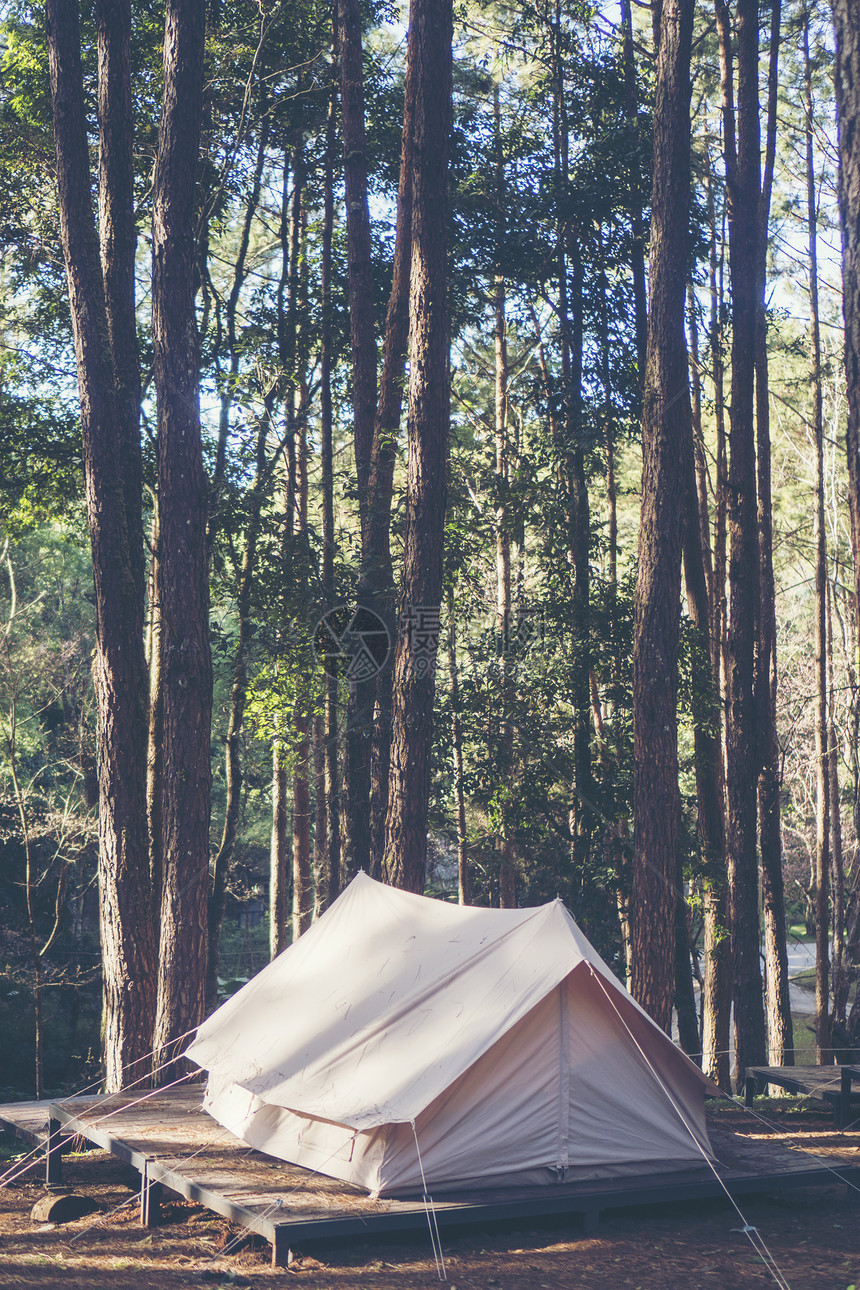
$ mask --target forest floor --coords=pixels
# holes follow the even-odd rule
[[[797,1290],[850,1290],[860,1285],[859,1192],[838,1184],[744,1198],[739,1202],[746,1222],[756,1228],[784,1278],[779,1283],[753,1248],[739,1216],[728,1202],[706,1201],[608,1212],[596,1236],[583,1237],[576,1218],[457,1231],[444,1240],[448,1290],[588,1290],[618,1288],[641,1290],[710,1287],[733,1290],[778,1284]],[[72,1290],[99,1290],[103,1287],[168,1290],[175,1286],[272,1288],[302,1285],[312,1290],[406,1290],[440,1283],[428,1238],[386,1239],[307,1249],[286,1269],[271,1269],[269,1245],[255,1244],[206,1210],[184,1201],[164,1204],[164,1224],[150,1231],[138,1226],[137,1175],[103,1152],[65,1158],[65,1183],[97,1203],[100,1211],[61,1226],[33,1223],[30,1211],[45,1189],[40,1179],[23,1177],[0,1191],[0,1286]],[[797,1108],[793,1100],[771,1101],[766,1113],[774,1138],[830,1160],[860,1164],[860,1132],[834,1133],[830,1116]],[[739,1130],[762,1134],[761,1124],[744,1120],[742,1111],[727,1111]]]

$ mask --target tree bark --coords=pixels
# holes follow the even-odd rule
[[[322,501],[322,592],[325,612],[334,608],[336,588],[334,566],[336,544],[334,514],[332,373],[333,355],[331,282],[332,276],[332,248],[334,225],[334,169],[337,107],[337,83],[333,56],[324,166],[324,208],[321,253],[320,423],[320,458]],[[315,844],[316,908],[321,914],[340,892],[340,809],[338,741],[338,677],[333,669],[325,672],[323,731],[323,789],[325,804],[325,822],[324,839],[318,835]]]
[[[631,243],[630,256],[633,287],[637,367],[640,384],[644,382],[647,351],[647,299],[645,265],[645,242],[642,204],[634,188],[639,147],[638,97],[633,39],[631,0],[621,0],[622,48],[624,87],[626,142],[631,172],[629,200],[629,213],[631,228]]]
[[[424,891],[433,707],[442,584],[442,564],[449,424],[448,329],[446,278],[447,222],[447,181],[451,110],[452,8],[450,0],[412,0],[409,35],[415,81],[414,133],[412,140],[412,248],[410,294],[408,464],[403,579],[399,604],[400,627],[395,656],[388,822],[386,834],[385,869],[390,883],[414,891]]]
[[[499,86],[495,82],[493,96],[495,168],[496,274],[494,284],[494,434],[495,440],[496,650],[499,672],[499,692],[500,696],[498,777],[504,796],[498,807],[502,823],[496,838],[496,847],[499,857],[499,900],[501,908],[514,908],[516,904],[516,878],[509,832],[509,820],[513,774],[513,755],[514,733],[511,715],[513,692],[510,680],[511,592],[511,548],[508,497],[509,483],[508,412],[508,366],[506,324],[506,287],[501,271],[506,220],[505,207],[505,172],[502,142]]]
[[[562,417],[551,417],[551,429],[557,456],[556,470],[566,527],[567,552],[571,573],[570,697],[573,721],[573,790],[569,813],[571,864],[575,880],[582,883],[588,860],[593,822],[593,793],[591,765],[590,623],[590,509],[585,473],[585,456],[582,431],[583,321],[583,267],[580,229],[572,228],[566,207],[566,195],[570,181],[568,116],[565,86],[565,66],[561,28],[561,7],[557,2],[551,26],[551,72],[553,83],[553,137],[556,216],[558,302],[556,309],[559,327]],[[542,356],[543,379],[549,393],[549,372]]]
[[[294,520],[297,488],[296,421],[296,382],[299,346],[299,326],[300,256],[303,197],[305,177],[303,132],[298,130],[292,146],[285,148],[279,233],[281,261],[277,298],[278,357],[281,370],[280,394],[282,399],[286,429],[285,475],[282,490],[281,563],[284,574],[281,609],[282,618],[286,621],[289,615],[287,583],[295,568]],[[270,954],[273,959],[287,945],[287,914],[292,866],[288,866],[287,846],[288,786],[288,756],[286,740],[278,733],[272,743],[272,830],[270,840]],[[288,725],[293,714],[287,710],[282,715],[283,725]]]
[[[681,1049],[698,1065],[701,1061],[701,1044],[693,983],[688,905],[684,890],[683,868],[679,863],[675,909],[675,965],[673,998],[678,1027],[678,1038]]]
[[[803,50],[810,313],[812,426],[815,455],[815,612],[816,634],[815,661],[816,689],[815,744],[816,770],[816,848],[815,871],[816,907],[816,1046],[818,1063],[830,1061],[830,984],[829,941],[830,919],[830,820],[828,733],[827,622],[827,560],[824,498],[825,478],[822,379],[818,290],[817,247],[817,207],[814,162],[814,127],[809,39],[809,11],[805,8],[803,18]]]
[[[643,409],[643,477],[633,656],[634,752],[634,830],[633,895],[631,904],[632,994],[665,1030],[670,1028],[674,971],[674,913],[680,825],[676,716],[682,529],[686,480],[692,478],[689,390],[684,324],[689,196],[690,88],[689,76],[693,9],[692,0],[663,0],[657,72],[650,261],[651,302]]]
[[[572,238],[570,344],[563,338],[562,363],[565,406],[565,484],[569,551],[572,566],[571,613],[572,633],[571,690],[574,724],[574,798],[571,816],[572,847],[571,854],[574,874],[582,881],[588,866],[594,822],[594,790],[591,760],[591,720],[590,559],[591,531],[590,504],[585,469],[585,449],[583,440],[582,393],[584,338],[584,317],[582,248],[574,234]],[[563,328],[567,311],[567,292],[565,283],[563,313],[560,307]],[[567,174],[567,159],[565,155],[564,167]]]
[[[851,548],[854,559],[854,604],[856,637],[860,640],[860,124],[860,45],[860,32],[857,28],[856,5],[850,0],[832,0],[833,26],[836,33],[836,95],[839,157],[839,225],[842,229],[842,315],[845,322],[845,364],[848,410],[847,425],[848,497],[851,513]],[[856,930],[860,928],[860,903],[855,894],[854,909],[848,908],[848,927],[846,931],[846,951],[848,960],[854,964],[860,960],[859,938]],[[856,1037],[860,1032],[860,1003],[856,997],[846,1024],[849,1033]],[[855,777],[855,820],[860,819],[860,796],[856,792],[860,780]]]
[[[281,738],[273,741],[272,798],[272,829],[270,843],[269,914],[269,938],[270,958],[274,959],[287,945],[287,911],[289,886],[287,870],[287,851],[288,789],[285,746]]]
[[[294,747],[293,792],[293,882],[292,937],[295,942],[311,924],[314,908],[310,838],[311,805],[310,798],[310,741],[311,725],[309,684],[304,676],[298,678],[293,714]],[[295,582],[300,601],[307,599],[310,552],[308,538],[308,460],[306,417],[300,412],[296,462],[297,468],[295,530],[297,564]],[[304,405],[307,400],[306,390],[302,390],[301,400]]]
[[[860,123],[860,26],[857,21],[856,0],[831,0],[836,43],[835,76],[839,161],[839,205],[842,245],[843,316],[845,328],[844,351],[847,392],[847,446],[854,580],[854,606],[858,634],[860,638]],[[860,799],[855,805],[855,815],[860,817]]]
[[[69,291],[80,401],[87,514],[93,563],[97,624],[96,683],[98,702],[99,788],[99,876],[103,964],[103,1036],[107,1089],[121,1088],[129,1066],[142,1060],[150,1050],[154,1016],[157,951],[146,820],[147,674],[143,642],[142,550],[132,555],[129,527],[141,533],[140,499],[123,485],[124,452],[130,452],[134,429],[122,421],[129,405],[120,406],[101,262],[92,206],[77,4],[72,0],[49,0],[46,11],[48,51],[56,153],[61,239]],[[105,176],[105,207],[119,218],[124,194],[112,190],[113,170]],[[122,116],[119,105],[113,123]]]
[[[457,818],[458,904],[466,905],[471,903],[471,874],[468,860],[466,806],[464,786],[464,769],[460,712],[460,699],[456,636],[454,597],[452,589],[448,595],[447,611],[448,621],[448,656],[451,714],[451,730],[455,801]]]
[[[498,275],[495,282],[494,323],[495,380],[496,596],[496,648],[499,671],[501,709],[500,716],[500,754],[497,771],[506,796],[500,806],[502,825],[496,837],[496,846],[499,856],[499,888],[500,908],[514,908],[516,904],[516,878],[509,832],[509,792],[512,786],[514,733],[510,714],[513,698],[509,674],[509,646],[511,630],[511,551],[507,494],[509,485],[507,419],[507,356],[505,290],[504,280]]]
[[[707,468],[702,417],[702,377],[696,297],[693,282],[689,281],[687,285],[687,308],[690,364],[692,429],[695,476],[695,513],[699,526],[699,542],[707,595],[708,617],[704,625],[709,653],[712,653],[710,636],[711,624],[710,606],[713,602],[713,586],[714,578]]]
[[[726,733],[727,840],[734,991],[735,1042],[738,1079],[742,1081],[746,1066],[764,1062],[766,1055],[763,997],[759,950],[758,862],[756,848],[758,753],[754,721],[754,653],[759,611],[759,559],[757,531],[754,408],[754,368],[759,235],[760,157],[758,82],[758,12],[755,0],[739,0],[737,11],[738,74],[736,159],[726,150],[732,304],[732,371],[730,409],[731,436],[728,484],[729,592],[728,654],[729,658]]]
[[[147,746],[146,787],[146,805],[149,841],[149,866],[154,899],[154,911],[159,909],[163,868],[161,860],[161,809],[163,768],[162,745],[162,720],[163,694],[161,680],[162,667],[159,558],[160,542],[158,498],[154,494],[151,533],[151,545],[147,631],[149,693],[150,697]]]
[[[713,576],[711,586],[711,649],[715,672],[722,696],[724,692],[725,632],[727,615],[726,594],[726,563],[727,445],[726,441],[723,342],[723,255],[717,251],[717,215],[714,196],[714,181],[709,160],[706,178],[709,230],[709,332],[710,372],[714,389],[714,418],[716,435],[713,561]],[[720,240],[724,246],[724,235]]]
[[[716,441],[713,565],[710,604],[710,647],[716,697],[720,712],[724,711],[726,643],[726,551],[727,457],[725,417],[723,339],[723,253],[718,254],[717,217],[712,169],[709,152],[706,182],[709,231],[709,336],[710,370],[714,391],[714,414]],[[713,879],[704,883],[704,974],[702,1020],[703,1069],[722,1088],[728,1091],[731,1087],[729,1064],[729,1023],[731,1003],[731,944],[729,931],[724,812],[724,726],[721,722],[718,738],[718,786],[717,805],[720,845],[723,861]]]
[[[142,464],[140,438],[141,379],[135,303],[135,260],[137,245],[133,183],[133,117],[130,62],[131,0],[109,3],[97,0],[99,113],[99,226],[108,326],[115,367],[121,435],[119,453],[125,499],[130,563],[140,601],[144,602],[145,568],[142,511]]]
[[[793,1033],[789,994],[780,803],[781,778],[776,723],[777,681],[775,593],[773,565],[773,541],[767,323],[765,301],[769,215],[776,149],[778,76],[781,10],[779,0],[775,0],[771,12],[766,145],[759,213],[758,279],[756,305],[755,370],[756,442],[760,580],[758,648],[755,663],[755,703],[760,757],[758,796],[766,973],[766,1015],[769,1061],[776,1065],[794,1064]]]
[[[194,297],[195,268],[196,178],[201,123],[205,21],[205,0],[167,0],[164,43],[164,92],[153,193],[153,260],[152,275],[154,372],[158,406],[158,480],[160,511],[160,590],[163,711],[162,720],[163,777],[161,810],[163,887],[158,1011],[154,1044],[159,1063],[177,1054],[181,1037],[203,1020],[205,998],[211,773],[210,756],[212,677],[209,637],[209,600],[206,531],[208,515],[207,483],[202,458],[198,384],[199,360]]]
[[[362,530],[367,520],[367,494],[377,397],[377,354],[374,328],[373,285],[370,224],[367,185],[367,154],[362,57],[362,17],[359,0],[338,0],[338,30],[341,66],[341,111],[344,157],[345,198],[348,258],[350,333],[352,356],[353,425],[358,493]]]
[[[701,1060],[706,1073],[723,1089],[730,1089],[728,1052],[730,999],[729,942],[727,933],[726,868],[722,798],[719,684],[719,666],[709,639],[710,605],[703,548],[709,530],[706,522],[703,526],[699,510],[704,501],[693,475],[687,479],[684,536],[684,568],[688,610],[697,638],[693,655],[691,695],[697,799],[697,833],[703,868],[705,944],[705,963]]]
[[[341,65],[341,112],[343,137],[352,374],[353,431],[362,551],[365,547],[369,517],[368,492],[377,397],[377,354],[374,325],[374,312],[362,57],[362,15],[358,0],[338,0],[338,29]],[[342,859],[346,877],[370,868],[370,801],[372,733],[376,683],[374,676],[350,678],[345,737],[345,758],[342,797]],[[373,623],[369,613],[362,615],[362,608],[373,612],[363,586],[359,587],[359,630]]]
[[[846,917],[845,882],[839,780],[838,772],[839,746],[834,714],[835,687],[833,649],[833,589],[828,580],[828,615],[827,638],[828,688],[828,772],[830,843],[833,901],[833,949],[831,966],[832,1014],[831,1031],[833,1047],[837,1026],[841,1034],[845,1033],[847,1003],[850,980],[845,961],[845,939]]]
[[[397,442],[402,412],[404,375],[409,339],[409,300],[412,235],[412,189],[411,158],[414,105],[413,56],[408,49],[404,94],[404,111],[392,281],[386,316],[378,400],[373,435],[369,488],[367,538],[363,551],[363,581],[370,591],[373,608],[386,625],[392,645],[377,675],[371,770],[371,872],[376,876],[382,874],[389,787],[394,656],[393,645],[396,633],[396,595],[390,547],[391,506]]]

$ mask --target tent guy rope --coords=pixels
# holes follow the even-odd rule
[[[633,1042],[656,1082],[672,1106],[684,1127],[690,1135],[705,1161],[743,1224],[739,1230],[746,1236],[781,1290],[791,1290],[789,1283],[779,1268],[757,1228],[749,1223],[712,1161],[702,1148],[682,1109],[656,1070],[626,1021],[600,976],[589,963],[589,970],[598,981],[607,999]]]

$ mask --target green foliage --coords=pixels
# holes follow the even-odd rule
[[[27,902],[27,859],[29,854],[29,896],[38,948],[46,944],[58,915],[56,934],[42,961],[46,1045],[45,1082],[50,1089],[67,1086],[86,1066],[87,1052],[98,1045],[99,989],[96,885],[97,825],[93,809],[96,796],[95,719],[91,672],[94,637],[91,578],[87,549],[72,530],[45,524],[5,544],[0,571],[0,951],[0,1022],[9,1038],[5,1079],[21,1092],[32,1093],[34,1064],[33,1029],[33,965]]]
[[[444,615],[436,700],[430,842],[447,864],[457,833],[452,740],[453,701],[443,633],[455,629],[469,854],[478,902],[498,901],[501,841],[511,850],[522,904],[563,896],[609,961],[622,968],[616,900],[629,894],[633,778],[632,655],[638,519],[640,382],[635,345],[631,210],[640,207],[647,227],[651,175],[653,66],[637,49],[637,113],[631,122],[616,14],[579,3],[553,10],[486,3],[459,7],[450,193],[451,439],[445,561],[454,624]],[[241,813],[221,974],[238,981],[265,961],[265,929],[229,921],[267,875],[272,742],[292,765],[296,706],[320,713],[323,675],[312,637],[327,604],[321,591],[320,436],[321,259],[327,113],[331,86],[330,6],[309,0],[272,6],[226,0],[210,7],[206,54],[206,116],[199,179],[199,314],[204,453],[213,484],[212,643],[215,672],[213,834],[217,837],[227,795],[221,753],[235,683],[247,677]],[[57,946],[57,998],[88,997],[75,955],[94,954],[94,719],[90,669],[95,634],[84,531],[76,383],[54,190],[52,129],[41,9],[17,0],[4,9],[0,55],[0,518],[15,573],[19,608],[0,675],[0,718],[7,723],[0,760],[0,919],[7,930],[22,924],[22,842],[10,776],[8,715],[14,691],[19,761],[41,885],[37,902],[40,925],[50,919],[50,886],[64,857],[74,864],[69,917]],[[809,339],[795,288],[783,278],[770,303],[767,335],[778,445],[774,454],[786,823],[793,865],[811,831],[809,691],[809,470],[804,455]],[[364,54],[376,338],[380,341],[390,282],[402,122],[404,47],[401,20],[390,5],[367,4]],[[689,266],[701,349],[706,456],[713,473],[713,397],[708,340],[730,358],[730,305],[722,301],[722,336],[709,338],[709,196],[719,228],[725,194],[713,119],[720,84],[715,36],[702,15],[698,22]],[[332,293],[337,605],[354,602],[360,547],[353,463],[347,244],[337,142]],[[150,370],[148,229],[160,106],[163,5],[134,0],[133,61],[139,317],[143,375]],[[695,885],[704,869],[696,838],[692,710],[708,670],[705,644],[682,622],[679,701],[684,873]],[[569,460],[584,459],[591,527],[589,606],[584,622],[572,620]],[[574,803],[574,699],[577,668],[586,651],[590,659],[592,800]],[[503,479],[496,466],[494,300],[497,278],[506,290],[508,471]],[[842,766],[858,782],[854,642],[846,628],[837,688]],[[781,237],[804,217],[800,189],[790,179],[796,132],[782,127],[775,207]],[[287,513],[286,478],[301,424],[309,445],[310,505],[304,534]],[[832,465],[835,608],[849,621],[844,482]],[[506,631],[496,622],[496,540],[500,526],[513,551],[512,611]],[[97,146],[93,5],[83,4],[84,63],[94,178]],[[399,434],[391,535],[396,578],[402,557],[407,466]],[[841,354],[836,343],[826,353],[832,441],[841,439]],[[298,174],[304,185],[302,263],[289,264],[289,203]],[[25,946],[11,929],[2,943],[20,999],[28,991]],[[571,860],[570,811],[586,807],[591,845],[579,868]],[[146,484],[155,489],[155,410],[147,388],[143,432]],[[574,389],[564,359],[573,320],[582,333],[582,376]],[[292,269],[300,282],[296,344],[285,336],[285,298]],[[792,123],[798,67],[787,52],[782,118]],[[823,35],[814,80],[825,113],[829,55]],[[611,453],[619,538],[610,550],[608,482]],[[7,573],[0,569],[0,631],[12,607]],[[582,263],[582,300],[571,304],[573,253]],[[256,561],[244,610],[244,566],[255,543]],[[824,166],[822,228],[834,212]],[[561,247],[568,256],[568,281],[561,282]],[[26,1048],[23,1021],[9,1023]],[[770,270],[782,273],[776,241]]]

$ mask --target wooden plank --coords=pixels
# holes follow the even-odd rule
[[[48,1116],[48,1103],[41,1101],[29,1101],[0,1106],[0,1125],[22,1140],[35,1144],[44,1142],[47,1134]]]
[[[0,1126],[13,1133],[16,1137],[35,1145],[45,1144],[47,1136],[51,1102],[43,1101],[18,1102],[0,1105]],[[73,1107],[77,1105],[88,1106],[92,1104],[92,1097],[64,1098],[63,1105],[67,1107]]]
[[[274,1262],[283,1263],[297,1243],[339,1237],[423,1229],[428,1221],[422,1200],[416,1197],[372,1199],[358,1188],[252,1151],[202,1111],[200,1087],[187,1087],[132,1097],[79,1098],[52,1104],[31,1104],[28,1115],[56,1118],[65,1134],[80,1135],[137,1168],[142,1174],[142,1217],[155,1221],[154,1188],[164,1186],[272,1242]],[[436,1221],[447,1227],[499,1220],[521,1221],[543,1215],[576,1214],[593,1223],[605,1209],[719,1196],[727,1191],[736,1196],[783,1187],[860,1180],[860,1169],[850,1166],[824,1167],[786,1146],[741,1134],[712,1119],[709,1130],[717,1161],[716,1172],[703,1160],[701,1167],[632,1177],[568,1182],[539,1188],[479,1189],[435,1196]],[[0,1106],[0,1120],[11,1110]]]
[[[753,1090],[763,1091],[769,1083],[784,1088],[789,1092],[817,1097],[831,1104],[833,1108],[835,1127],[842,1130],[851,1122],[852,1086],[854,1081],[860,1082],[860,1067],[844,1064],[821,1066],[775,1067],[758,1066],[746,1068],[746,1105],[752,1105]]]

